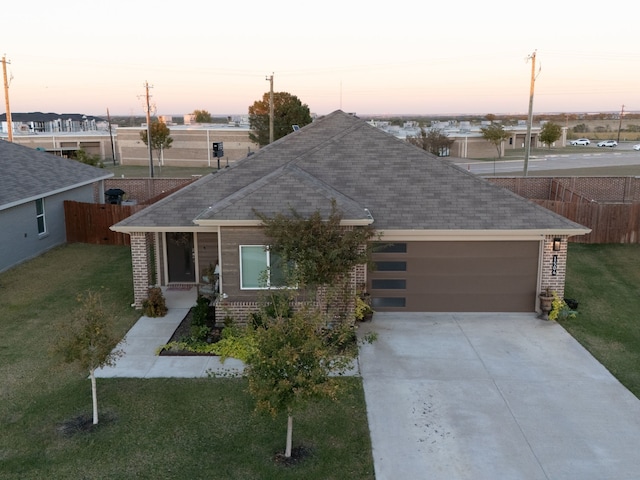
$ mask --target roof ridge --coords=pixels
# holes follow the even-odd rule
[[[280,178],[286,175],[289,175],[299,179],[301,184],[307,185],[315,191],[328,198],[332,198],[336,200],[338,204],[347,206],[351,209],[362,210],[364,216],[369,216],[367,209],[354,199],[346,195],[310,173],[296,165],[289,162],[279,167],[273,171],[216,202],[200,212],[192,221],[196,222],[206,216],[218,213],[230,207],[238,200],[240,200],[268,185],[276,178]]]

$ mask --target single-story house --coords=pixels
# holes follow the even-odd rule
[[[54,247],[66,242],[66,233],[64,211],[64,201],[96,202],[95,191],[104,192],[103,180],[114,176],[111,172],[13,143],[0,140],[0,271],[6,270],[20,263],[37,256]],[[99,183],[98,191],[93,185]]]
[[[217,265],[220,297],[224,299],[225,310],[241,314],[254,307],[259,289],[255,273],[266,269],[271,259],[256,211],[269,215],[294,209],[304,216],[318,211],[327,216],[333,200],[338,204],[345,226],[374,225],[381,244],[374,255],[375,269],[355,272],[357,280],[366,284],[376,311],[517,311],[532,312],[538,310],[538,293],[548,287],[563,296],[568,237],[587,234],[590,230],[390,135],[345,112],[335,111],[259,150],[256,154],[203,178],[111,227],[115,230],[130,234],[134,275],[135,305],[141,306],[149,285],[197,284],[208,265]]]

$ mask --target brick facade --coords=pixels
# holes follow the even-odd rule
[[[546,236],[543,245],[540,286],[540,292],[548,288],[552,291],[556,292],[561,299],[564,295],[566,275],[567,253],[567,236]],[[560,243],[559,250],[553,251],[554,239],[560,239]]]
[[[134,306],[137,308],[142,308],[142,304],[148,295],[148,289],[151,283],[151,273],[149,266],[151,261],[150,256],[150,242],[147,233],[134,232],[130,234],[131,240],[131,249],[133,272],[134,298]]]

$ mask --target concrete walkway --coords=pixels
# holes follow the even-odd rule
[[[96,377],[103,378],[125,377],[138,378],[171,377],[181,377],[186,378],[205,377],[212,373],[219,375],[235,375],[241,373],[244,369],[244,363],[236,359],[228,359],[222,364],[217,356],[157,356],[158,348],[167,343],[174,332],[186,315],[191,307],[195,305],[197,293],[195,287],[190,290],[164,290],[164,294],[169,313],[163,317],[153,318],[142,316],[129,331],[117,348],[123,350],[124,355],[116,361],[114,366],[100,369],[96,371]]]
[[[375,314],[373,322],[363,325],[359,333],[378,332],[378,342],[361,347],[360,362],[372,441],[376,480],[415,479],[444,480],[495,480],[499,479],[548,480],[626,480],[640,479],[640,402],[558,324],[539,320],[532,314]]]
[[[160,378],[187,378],[206,377],[211,375],[222,376],[236,376],[242,374],[245,366],[243,361],[231,358],[222,363],[217,356],[158,356],[159,348],[167,343],[192,306],[196,303],[197,292],[194,286],[191,290],[171,290],[163,289],[168,312],[164,317],[153,318],[142,316],[128,332],[116,348],[123,351],[124,355],[116,360],[115,365],[96,370],[96,377],[101,378]],[[357,362],[344,375],[359,375]]]

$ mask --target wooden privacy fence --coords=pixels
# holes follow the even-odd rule
[[[109,227],[128,217],[145,206],[85,203],[73,201],[65,201],[64,206],[67,242],[72,243],[106,244],[113,245],[130,245],[130,237],[126,234],[111,231]]]
[[[546,200],[532,200],[536,203],[560,215],[584,226],[592,229],[592,233],[582,236],[571,237],[570,241],[578,243],[640,243],[640,203],[615,204],[611,203],[602,204],[594,202],[588,203],[576,203]]]

